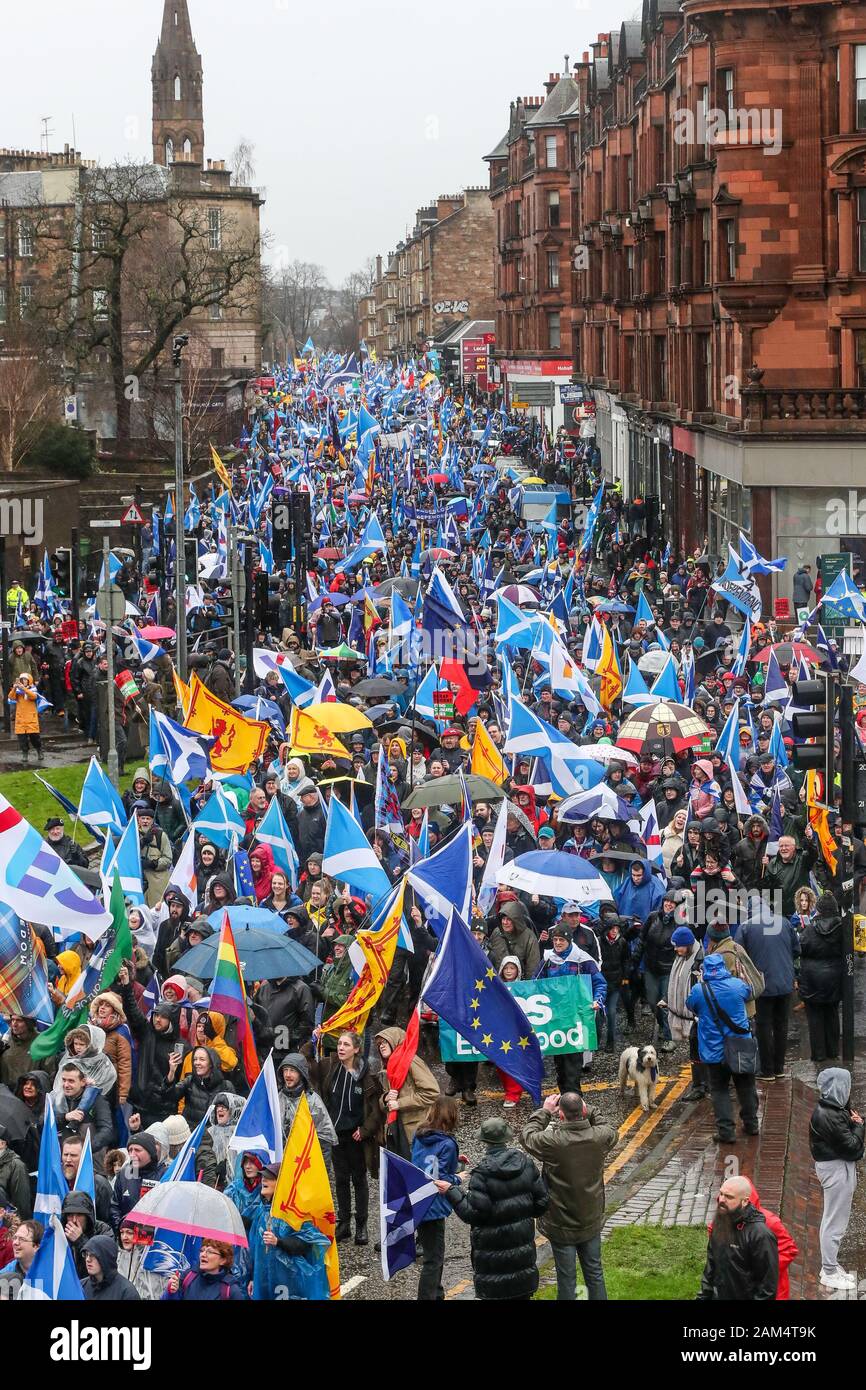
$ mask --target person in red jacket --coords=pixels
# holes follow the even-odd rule
[[[776,1301],[788,1301],[790,1296],[788,1267],[799,1257],[799,1248],[778,1215],[768,1211],[761,1206],[759,1194],[752,1181],[748,1179],[750,1186],[750,1202],[764,1218],[767,1226],[777,1238],[779,1269]],[[709,1224],[709,1233],[712,1234],[712,1223]]]

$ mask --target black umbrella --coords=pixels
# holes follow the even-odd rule
[[[391,680],[385,677],[373,677],[361,681],[353,687],[352,694],[362,698],[387,699],[405,693],[407,686],[405,682]]]
[[[421,579],[400,576],[386,579],[376,586],[375,593],[376,597],[389,597],[394,590],[404,598],[415,598],[421,583]]]
[[[397,717],[377,724],[377,732],[384,734],[398,734],[401,729],[410,729],[413,733],[418,735],[429,744],[429,748],[438,747],[440,740],[438,732],[422,720]]]
[[[38,1130],[31,1111],[6,1086],[0,1086],[0,1124],[7,1130],[7,1142],[23,1161],[28,1170],[34,1169],[38,1163],[39,1141]]]
[[[608,859],[621,862],[639,862],[646,865],[648,861],[646,856],[631,852],[621,851],[608,851],[602,850],[595,853],[590,856],[590,862],[595,862],[604,859]]]

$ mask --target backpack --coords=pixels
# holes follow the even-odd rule
[[[739,943],[735,943],[736,977],[749,985],[752,991],[752,999],[756,1000],[763,994],[765,987],[765,978],[746,951]]]
[[[181,1289],[184,1295],[198,1275],[196,1271],[190,1271],[184,1277],[181,1283]],[[230,1297],[230,1289],[228,1280],[223,1280],[220,1286],[220,1301],[227,1301]]]

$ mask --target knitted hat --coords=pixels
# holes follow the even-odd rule
[[[707,934],[708,938],[712,941],[721,941],[727,939],[730,935],[729,925],[725,924],[709,926]]]
[[[130,1135],[129,1145],[137,1145],[145,1150],[148,1154],[151,1162],[156,1161],[158,1151],[156,1138],[151,1134],[146,1131]]]
[[[163,1126],[166,1132],[171,1147],[185,1143],[191,1136],[191,1131],[188,1123],[182,1115],[175,1114],[167,1117],[163,1122]]]
[[[671,937],[671,944],[675,947],[690,947],[695,944],[696,939],[694,933],[687,927],[681,926],[674,931]]]

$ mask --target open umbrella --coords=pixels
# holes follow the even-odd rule
[[[826,658],[812,647],[804,643],[781,642],[767,646],[750,659],[757,662],[769,662],[770,653],[774,652],[780,666],[787,666],[797,662],[802,658],[811,663],[819,664]]]
[[[140,1225],[154,1227],[204,1239],[213,1239],[237,1246],[248,1247],[247,1235],[238,1209],[225,1194],[204,1183],[171,1181],[156,1184],[148,1190],[129,1214],[128,1219]]]
[[[352,601],[351,596],[336,592],[330,592],[320,595],[308,605],[308,614],[311,616],[326,604],[329,604],[337,608],[347,605]]]
[[[604,743],[580,745],[578,751],[581,758],[586,758],[608,764],[614,761],[622,762],[628,767],[638,767],[638,760],[632,751],[614,745]]]
[[[643,707],[631,714],[621,726],[618,736],[620,744],[637,752],[656,740],[667,740],[675,752],[679,753],[702,742],[711,732],[707,724],[688,706],[675,702],[660,701]]]
[[[497,873],[497,881],[499,885],[546,897],[585,903],[614,900],[611,890],[598,871],[583,858],[560,851],[531,851],[504,865]]]
[[[588,604],[598,611],[616,614],[625,614],[634,612],[635,609],[616,599],[611,599],[604,596],[592,596],[587,599]]]
[[[634,852],[615,850],[611,851],[602,850],[591,855],[590,862],[596,864],[605,859],[625,863],[639,862],[649,868],[658,867],[660,872],[664,873],[663,866],[651,865],[646,857]]]
[[[329,731],[337,734],[372,728],[372,723],[366,714],[351,705],[333,701],[306,705],[303,712]]]
[[[530,606],[538,607],[541,597],[535,589],[526,584],[511,584],[495,591],[492,597],[503,597],[511,603],[519,607]]]
[[[353,696],[358,696],[362,698],[385,699],[402,695],[408,689],[405,682],[392,680],[385,677],[371,677],[357,683],[352,690]]]
[[[327,546],[320,549],[316,552],[317,558],[327,560],[338,560],[342,558],[342,553],[336,548],[331,546]]]
[[[420,558],[422,562],[427,559],[434,561],[445,560],[455,558],[455,551],[442,547],[434,547],[423,552]]]
[[[320,660],[349,661],[367,661],[366,655],[359,653],[351,648],[345,642],[334,648],[330,649],[320,650],[317,654]]]
[[[460,779],[456,776],[439,777],[416,787],[402,803],[404,808],[409,810],[446,804],[459,805],[462,801],[462,788]],[[491,780],[475,774],[468,774],[465,779],[469,794],[473,801],[499,801],[505,798],[505,792]]]
[[[377,597],[388,597],[395,591],[403,598],[415,598],[421,585],[421,579],[404,576],[399,576],[383,580],[376,588],[375,592]]]
[[[439,745],[439,735],[436,729],[419,719],[397,717],[383,722],[378,725],[378,733],[383,734],[399,734],[400,729],[407,729],[420,738],[428,752]]]
[[[441,486],[446,484],[450,481],[446,474],[438,472],[428,475],[428,481],[437,486]]]
[[[668,653],[660,648],[646,652],[638,661],[637,665],[642,674],[655,676],[659,674],[666,664],[668,659]]]
[[[578,793],[568,797],[556,807],[558,821],[565,824],[580,824],[592,819],[605,811],[626,822],[632,817],[633,811],[623,799],[618,796],[613,789],[603,784],[591,790]]]
[[[224,917],[227,911],[232,930],[236,931],[242,928],[252,928],[258,931],[276,932],[281,935],[287,931],[287,924],[279,914],[269,909],[244,905],[232,905],[214,911],[209,915],[208,920],[218,932],[222,928]]]
[[[297,942],[275,936],[273,932],[244,926],[235,933],[235,941],[242,972],[247,983],[259,980],[306,976],[318,967],[319,962],[313,954]],[[180,957],[176,964],[177,971],[202,979],[213,979],[216,971],[219,937],[215,935]]]
[[[146,640],[151,641],[167,640],[176,637],[176,631],[166,626],[156,625],[152,625],[138,629],[138,635]]]

